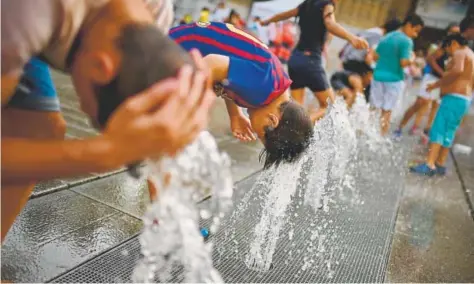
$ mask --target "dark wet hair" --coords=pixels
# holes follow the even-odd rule
[[[459,33],[454,33],[456,34],[452,34],[445,37],[442,43],[442,48],[446,48],[451,45],[452,42],[454,41],[461,45],[461,46],[465,46],[468,45],[468,40],[465,38]]]
[[[396,19],[394,19],[387,21],[383,26],[384,30],[385,28],[386,34],[387,34],[398,29],[402,26],[402,22],[400,20]]]
[[[155,83],[171,76],[176,76],[180,68],[186,63],[192,65],[192,61],[189,55],[182,48],[169,38],[153,25],[135,24],[131,24],[124,27],[116,41],[116,45],[122,56],[121,61],[121,65],[116,76],[112,81],[105,85],[96,86],[95,90],[98,102],[98,122],[101,127],[105,126],[109,118],[119,105],[129,97],[139,93],[150,87]]]
[[[201,11],[205,11],[209,12],[211,10],[207,7],[203,7],[201,10]]]
[[[281,103],[280,110],[282,114],[279,124],[276,128],[266,127],[264,141],[265,147],[260,154],[259,159],[260,161],[264,160],[264,169],[268,169],[273,165],[277,167],[283,162],[291,163],[297,161],[309,145],[313,132],[313,123],[304,108],[297,103],[292,101]]]
[[[466,31],[467,29],[472,28],[474,27],[474,15],[472,14],[468,15],[461,21],[460,25],[460,30],[462,33]]]
[[[413,26],[420,26],[424,27],[424,23],[423,19],[419,16],[415,14],[411,14],[406,17],[403,23],[403,27],[404,26],[408,24],[410,24]]]

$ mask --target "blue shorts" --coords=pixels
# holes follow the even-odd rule
[[[314,52],[306,54],[302,50],[295,49],[292,54],[288,63],[288,71],[290,78],[293,81],[290,89],[299,89],[307,87],[313,92],[320,92],[330,89],[327,76],[323,66],[322,55]]]
[[[442,97],[440,106],[438,110],[430,132],[430,142],[433,143],[439,144],[446,148],[450,148],[454,140],[456,132],[461,123],[463,118],[467,114],[471,102],[468,97],[456,94],[448,94]]]
[[[38,111],[53,112],[60,111],[60,104],[58,96],[52,80],[51,74],[48,65],[42,61],[36,58],[32,58],[24,67],[24,71],[16,90],[13,96],[7,106],[21,109]]]

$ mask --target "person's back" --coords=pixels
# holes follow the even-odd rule
[[[233,92],[226,92],[226,94],[238,104],[243,107],[253,107],[266,105],[279,96],[288,88],[291,83],[280,62],[260,40],[230,24],[213,22],[203,23],[197,23],[179,26],[170,30],[169,36],[179,44],[186,50],[198,49],[203,56],[214,55],[221,55],[229,58],[228,79],[225,88]]]
[[[380,42],[377,48],[378,59],[374,74],[374,79],[381,82],[398,82],[404,80],[404,71],[400,61],[404,59],[410,58],[413,47],[413,41],[407,35],[400,31],[396,31],[385,36]]]
[[[324,24],[323,10],[326,5],[330,4],[334,5],[333,1],[329,0],[307,0],[299,6],[298,17],[298,24],[300,28],[300,38],[296,48],[302,51],[308,51],[321,53],[327,38],[327,29],[325,23]]]

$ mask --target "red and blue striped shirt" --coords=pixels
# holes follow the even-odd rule
[[[224,87],[231,91],[227,94],[240,106],[253,108],[266,105],[270,103],[282,94],[291,85],[291,81],[282,66],[278,58],[276,58],[262,42],[249,34],[229,24],[213,22],[209,23],[198,22],[191,24],[178,26],[170,30],[169,36],[182,46],[185,50],[197,49],[205,56],[211,54],[218,54],[230,57],[230,63],[228,73],[228,83]]]

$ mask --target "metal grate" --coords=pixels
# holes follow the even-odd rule
[[[273,267],[269,272],[261,273],[248,269],[244,262],[249,243],[253,238],[253,231],[261,213],[258,188],[248,202],[248,208],[234,221],[229,216],[224,223],[221,231],[210,237],[214,243],[214,263],[226,282],[245,282],[268,283],[296,282],[303,283],[330,282],[383,282],[390,250],[392,236],[398,205],[398,200],[404,181],[401,171],[386,161],[373,161],[371,168],[357,167],[354,176],[364,205],[352,205],[349,200],[340,199],[336,202],[337,208],[331,208],[327,213],[320,209],[316,212],[304,206],[297,206],[302,199],[303,187],[298,190],[288,212],[291,216],[280,232],[280,236],[273,259]],[[140,254],[139,239],[134,238],[51,281],[65,283],[130,282],[130,275]],[[307,250],[311,241],[309,228],[311,223],[324,228],[318,231],[319,235],[312,244],[320,242],[324,234],[323,252],[308,254]],[[242,199],[242,195],[248,192],[255,182],[255,177],[240,184],[237,189],[236,203]],[[307,269],[302,269],[305,255],[313,258],[312,266]],[[181,279],[178,268],[171,282],[179,282]],[[294,236],[291,241],[288,236],[289,229],[294,231]],[[376,168],[377,174],[371,175]],[[207,206],[207,201],[200,205]]]

